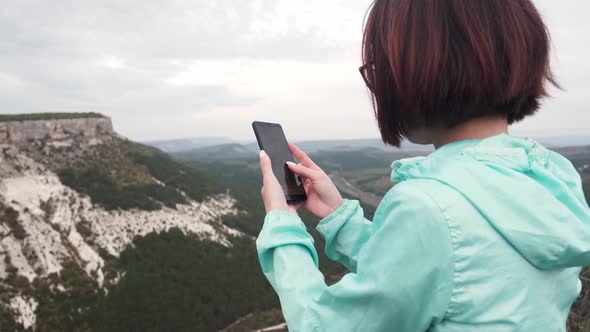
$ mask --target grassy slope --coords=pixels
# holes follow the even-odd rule
[[[164,206],[173,207],[177,204],[186,203],[186,199],[179,191],[184,192],[190,199],[201,201],[209,195],[224,192],[223,186],[204,172],[199,171],[173,160],[168,156],[155,149],[124,140],[116,139],[107,146],[98,146],[86,156],[65,168],[58,171],[61,182],[70,187],[89,196],[93,202],[107,209],[128,209],[137,208],[145,210],[156,210]],[[158,181],[165,184],[163,187]]]

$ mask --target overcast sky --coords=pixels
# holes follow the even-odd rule
[[[0,113],[40,112],[100,112],[112,117],[116,130],[123,135],[138,140],[147,140],[205,136],[225,136],[240,140],[254,140],[250,124],[254,120],[281,122],[292,140],[379,137],[366,91],[358,71],[363,18],[371,1],[365,0],[206,0],[104,0],[98,1],[70,0],[15,0],[4,2],[0,8]],[[590,0],[535,0],[553,35],[553,63],[558,79],[566,91],[553,91],[554,97],[546,102],[541,114],[514,128],[518,135],[578,135],[590,133],[590,60]]]

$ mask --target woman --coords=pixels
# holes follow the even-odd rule
[[[256,244],[262,269],[279,296],[290,331],[566,331],[566,321],[570,307],[580,292],[579,267],[590,264],[590,213],[582,191],[580,177],[569,161],[532,140],[508,136],[508,125],[534,114],[546,92],[546,85],[553,82],[549,64],[549,36],[539,14],[530,0],[376,0],[368,16],[363,43],[365,65],[360,69],[373,97],[376,116],[384,142],[397,146],[404,137],[415,143],[432,144],[438,149],[427,157],[393,162],[392,181],[399,183],[383,197],[372,222],[366,220],[357,201],[343,199],[326,174],[303,152],[291,144],[292,152],[301,163],[288,166],[303,178],[309,198],[303,207],[322,219],[317,228],[325,239],[327,256],[343,265],[351,272],[329,288],[320,272],[312,240],[293,206],[288,206],[265,153],[260,153],[264,183],[262,194],[268,215]]]

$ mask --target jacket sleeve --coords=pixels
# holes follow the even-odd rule
[[[268,214],[257,242],[257,247],[262,270],[279,296],[283,312],[290,331],[383,331],[388,330],[414,332],[427,330],[432,323],[442,320],[447,310],[452,290],[453,260],[447,224],[438,206],[422,192],[404,183],[398,185],[386,196],[376,214],[372,234],[358,255],[357,269],[343,277],[340,282],[328,287],[319,269],[312,238],[299,218],[284,211],[273,211]]]
[[[363,210],[357,200],[345,200],[343,204],[334,212],[322,220],[318,224],[317,229],[324,239],[326,243],[325,248],[326,255],[331,259],[342,264],[351,272],[356,272],[357,268],[358,256],[362,248],[367,242],[371,234],[373,224],[364,217]]]

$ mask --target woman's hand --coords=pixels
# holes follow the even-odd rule
[[[290,169],[301,177],[308,199],[302,204],[306,209],[316,216],[323,219],[339,208],[344,201],[338,190],[326,173],[311,160],[307,154],[306,154],[293,144],[289,142],[289,147],[292,154],[301,162],[298,164],[288,162],[287,164]]]
[[[273,173],[271,161],[268,155],[264,151],[260,151],[260,165],[263,178],[263,186],[261,192],[265,207],[266,213],[276,210],[280,210],[287,211],[297,216],[297,209],[302,206],[302,204],[292,205],[287,204],[283,189]]]

